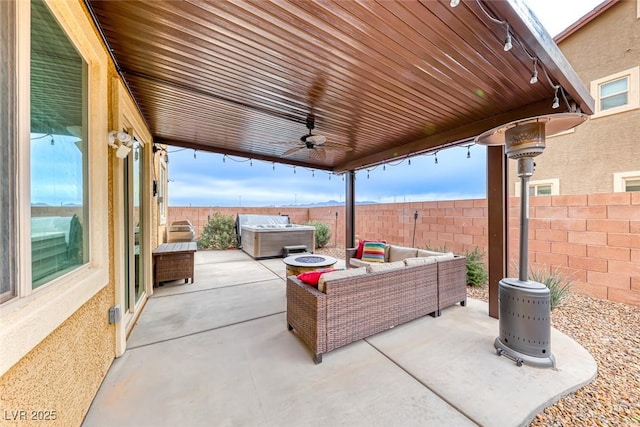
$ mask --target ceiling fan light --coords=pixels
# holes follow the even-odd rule
[[[326,137],[322,135],[308,135],[305,141],[316,145],[321,145],[325,143],[326,141]]]

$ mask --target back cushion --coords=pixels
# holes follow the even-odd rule
[[[415,248],[403,247],[391,245],[389,251],[389,262],[400,261],[405,260],[403,259],[407,258],[417,257],[417,249]]]
[[[443,253],[429,250],[418,249],[417,252],[417,256],[420,257],[428,257],[432,256],[443,255]]]
[[[433,257],[418,257],[414,258],[405,258],[404,262],[406,266],[415,266],[420,265],[431,264],[436,263],[436,259]]]
[[[361,259],[362,261],[373,262],[385,262],[385,244],[381,242],[366,242],[363,247],[363,251]]]
[[[318,290],[324,293],[326,288],[325,283],[328,281],[350,277],[354,277],[366,274],[367,273],[366,268],[354,268],[352,269],[335,271],[322,274],[319,279],[318,284]]]
[[[372,273],[375,272],[394,270],[405,268],[405,264],[404,261],[395,261],[397,262],[378,263],[370,265],[366,267],[367,271]]]

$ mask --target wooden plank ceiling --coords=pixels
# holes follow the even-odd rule
[[[560,109],[551,110],[554,91],[541,71],[547,70],[552,82],[562,84],[569,102],[574,101],[587,113],[594,102],[549,36],[519,1],[481,3],[483,8],[498,21],[508,21],[515,41],[510,52],[503,51],[506,26],[489,18],[476,1],[463,2],[453,9],[447,1],[152,1],[85,1],[114,56],[119,70],[150,127],[155,142],[340,172],[467,141],[485,130],[508,121],[539,114],[568,110],[564,101]],[[327,137],[325,153],[305,148],[284,156],[292,147],[302,146],[300,138],[308,132],[306,125],[308,114],[316,116],[314,133]],[[540,82],[529,84],[533,63],[529,55],[539,57]]]

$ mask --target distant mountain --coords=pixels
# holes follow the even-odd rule
[[[331,200],[324,202],[320,202],[308,204],[294,204],[280,205],[280,207],[313,207],[336,206],[343,206],[345,202],[341,202],[333,200]],[[370,201],[357,201],[356,204],[359,205],[364,205],[375,204],[378,202]]]

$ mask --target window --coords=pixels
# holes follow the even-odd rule
[[[544,196],[559,195],[559,179],[550,179],[548,180],[533,180],[529,182],[529,190],[530,196]],[[515,196],[520,198],[520,188],[521,184],[519,180],[515,184]]]
[[[31,131],[30,138],[31,252],[32,284],[33,290],[88,261],[88,235],[82,231],[88,224],[87,188],[86,107],[87,101],[86,64],[44,3],[34,0],[31,10],[31,44],[30,113]]]
[[[0,376],[9,369],[109,283],[109,268],[108,183],[107,136],[108,56],[81,3],[34,0],[30,1],[0,1],[0,48],[2,52],[0,127],[0,177],[3,181],[0,191],[0,270],[1,277],[0,342]]]
[[[614,114],[640,108],[640,94],[639,83],[640,67],[636,67],[631,69],[602,78],[595,81],[591,82],[591,93],[596,101],[595,112],[593,118]]]
[[[614,173],[614,192],[635,192],[640,191],[640,171],[633,171],[629,172]]]
[[[5,183],[12,183],[15,176],[15,165],[14,142],[17,138],[15,117],[13,113],[16,109],[16,51],[15,40],[16,36],[15,19],[15,2],[0,1],[0,50],[3,58],[0,62],[0,101],[7,104],[0,109],[0,170],[0,179],[3,184],[0,187],[0,243],[3,249],[0,259],[0,303],[15,296],[15,273],[16,263],[14,252],[6,249],[15,247],[15,205],[14,201],[15,193],[15,187]]]

